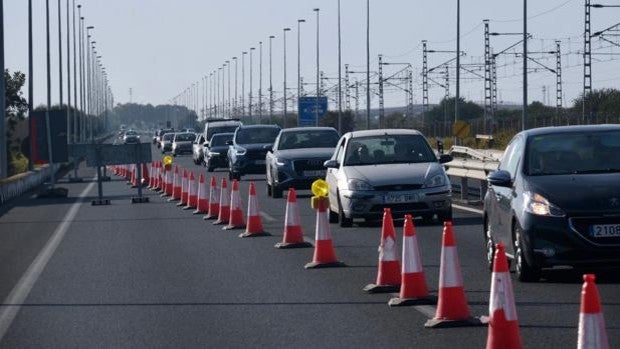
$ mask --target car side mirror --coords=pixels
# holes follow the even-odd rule
[[[494,171],[490,173],[487,177],[488,183],[495,186],[501,187],[505,187],[510,188],[512,185],[512,180],[511,176],[509,172],[504,170],[497,170],[499,171]]]
[[[331,159],[324,162],[324,167],[329,168],[338,168],[340,164],[339,164],[337,160],[335,160]]]
[[[453,157],[451,155],[447,154],[441,154],[439,158],[439,162],[442,164],[444,164],[453,161]]]
[[[231,140],[227,140],[226,143],[226,145],[233,145],[233,141]]]

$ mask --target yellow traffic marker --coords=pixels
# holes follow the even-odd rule
[[[328,206],[329,204],[328,197],[329,187],[326,181],[322,179],[317,179],[312,183],[311,190],[314,195],[311,199],[311,207],[316,210],[318,207],[319,200],[326,200]]]
[[[163,164],[166,166],[172,165],[173,161],[173,157],[169,155],[165,155],[163,158]]]

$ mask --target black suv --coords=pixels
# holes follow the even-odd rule
[[[272,147],[275,140],[281,129],[278,125],[252,125],[250,126],[239,126],[236,130],[232,141],[227,142],[230,146],[228,150],[229,179],[240,179],[242,175],[251,174],[262,174],[265,172],[266,154]]]

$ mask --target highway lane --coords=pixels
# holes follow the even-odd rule
[[[254,179],[258,187],[260,208],[265,213],[263,223],[271,237],[244,239],[237,238],[239,231],[225,231],[147,191],[151,203],[130,205],[129,198],[136,193],[122,181],[117,180],[104,184],[104,195],[114,198],[111,207],[82,205],[54,254],[36,282],[0,344],[4,347],[141,347],[268,346],[307,347],[318,345],[325,347],[455,347],[483,347],[486,340],[486,328],[431,330],[422,328],[427,316],[415,308],[390,309],[387,305],[388,295],[367,295],[360,289],[375,279],[380,226],[365,225],[344,229],[331,225],[337,256],[349,266],[338,269],[304,270],[303,265],[312,259],[312,249],[281,251],[272,246],[282,238],[285,199],[266,198],[262,176],[249,176],[241,182],[242,199],[246,204],[249,180]],[[526,347],[575,347],[581,282],[568,272],[537,284],[514,283],[522,336]],[[0,272],[0,295],[4,300],[75,200],[42,202],[25,197],[0,216],[0,259],[6,262]],[[466,288],[472,315],[487,315],[490,277],[485,265],[479,214],[456,210],[455,229]],[[436,292],[439,267],[441,226],[418,224],[417,231],[430,292]],[[617,279],[599,285],[612,348],[620,346],[620,294]],[[313,238],[315,214],[309,207],[308,192],[300,192],[302,226],[307,237]],[[206,174],[203,168],[193,165],[190,157],[177,157],[176,163]],[[70,190],[70,196],[75,198],[87,184],[65,184]],[[95,196],[97,188],[92,188],[87,196]],[[400,239],[401,221],[396,223]],[[226,172],[216,172],[219,179]]]

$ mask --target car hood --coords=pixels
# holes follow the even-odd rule
[[[421,185],[425,183],[425,179],[431,174],[440,173],[444,170],[439,163],[408,163],[404,164],[388,164],[376,165],[354,166],[347,166],[343,167],[348,178],[362,179],[372,186],[378,186],[402,184],[416,184]]]
[[[620,181],[620,173],[607,173],[603,174],[554,175],[548,176],[532,176],[528,177],[528,184],[526,190],[542,195],[553,204],[567,212],[610,211],[620,213],[620,186],[617,185]]]
[[[208,151],[223,154],[221,153],[226,153],[229,147],[228,145],[223,145],[225,146],[215,146],[208,148]]]
[[[306,148],[304,149],[295,149],[279,150],[273,153],[275,157],[280,158],[291,160],[300,159],[323,159],[327,160],[332,156],[334,152],[334,148]]]
[[[241,144],[237,145],[237,147],[245,149],[248,151],[253,152],[267,151],[268,150],[272,147],[272,143],[267,143],[265,144]]]

